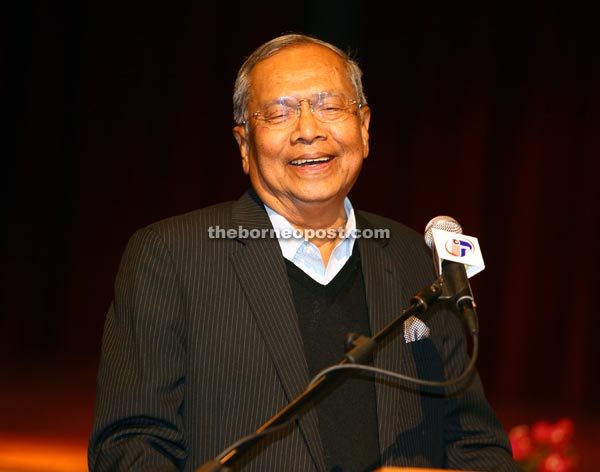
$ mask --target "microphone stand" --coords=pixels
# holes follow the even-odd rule
[[[300,410],[304,407],[335,380],[339,378],[340,371],[334,371],[321,377],[306,388],[303,392],[256,430],[255,434],[224,451],[215,459],[205,463],[195,470],[195,472],[229,472],[232,470],[227,466],[232,464],[248,449],[264,437],[270,430],[282,425],[294,418]],[[431,304],[435,302],[442,294],[443,280],[440,278],[411,298],[411,305],[396,318],[389,323],[371,338],[354,334],[350,334],[346,341],[347,352],[344,358],[337,364],[359,363],[369,358],[377,345],[381,342],[409,317],[425,313]]]

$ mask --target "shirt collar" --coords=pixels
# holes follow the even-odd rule
[[[278,235],[278,239],[283,255],[286,259],[291,260],[295,255],[300,247],[305,241],[301,234],[291,225],[287,219],[266,205],[264,205],[272,224],[276,234]],[[355,239],[356,235],[356,224],[355,213],[351,203],[347,196],[344,200],[344,207],[347,219],[343,235],[344,239],[349,238]],[[292,237],[281,237],[281,234],[292,234]]]

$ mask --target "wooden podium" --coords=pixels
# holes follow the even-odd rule
[[[373,472],[464,472],[464,471],[444,469],[423,468],[407,467],[382,467]]]

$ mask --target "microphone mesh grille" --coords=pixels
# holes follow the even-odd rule
[[[437,216],[430,220],[425,229],[425,241],[429,248],[433,250],[434,243],[433,239],[433,235],[432,228],[454,233],[462,234],[462,228],[460,224],[453,218],[449,216],[443,215],[441,216]]]

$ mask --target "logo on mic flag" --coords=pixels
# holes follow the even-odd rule
[[[443,260],[447,260],[457,262],[465,265],[466,273],[469,278],[483,270],[485,266],[479,246],[477,238],[443,230],[432,227],[432,234],[438,255],[439,263],[439,273],[441,273]]]
[[[445,248],[448,253],[455,256],[463,258],[472,251],[474,250],[474,245],[467,239],[461,239],[453,238],[455,239],[448,240],[445,245]]]

